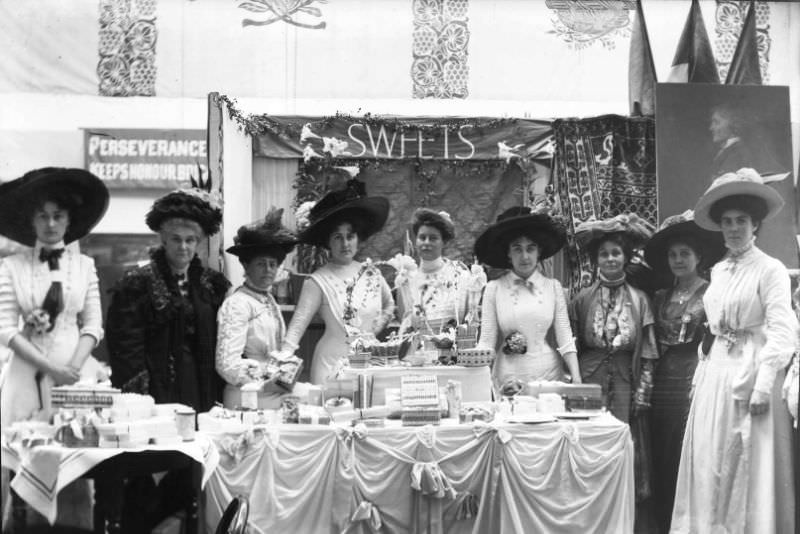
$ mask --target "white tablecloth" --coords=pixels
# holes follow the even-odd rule
[[[545,423],[536,425],[482,424],[411,428],[340,428],[288,424],[257,433],[210,435],[220,450],[220,463],[206,485],[206,525],[212,532],[229,500],[239,493],[250,499],[249,525],[253,533],[284,532],[298,533],[351,532],[374,532],[379,524],[383,532],[510,532],[582,532],[623,534],[632,532],[634,512],[633,447],[628,426],[609,416],[587,421]]]
[[[401,376],[414,375],[434,375],[438,377],[439,386],[444,387],[449,379],[461,382],[462,394],[462,400],[466,402],[487,402],[492,400],[490,368],[488,366],[476,367],[448,366],[436,366],[414,367],[396,366],[398,367],[370,367],[363,369],[344,368],[342,377],[346,378],[355,377],[361,374],[373,376],[373,388],[372,405],[383,405],[385,401],[385,388],[401,388]]]
[[[199,435],[195,441],[165,446],[151,445],[139,448],[68,448],[58,445],[38,446],[34,448],[27,448],[18,443],[9,444],[4,440],[0,449],[3,467],[16,473],[9,486],[33,508],[53,523],[57,514],[57,495],[64,487],[104,461],[120,454],[148,451],[176,451],[182,453],[203,465],[202,485],[205,485],[220,459],[217,449],[207,437]]]

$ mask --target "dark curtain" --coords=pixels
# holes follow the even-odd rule
[[[365,182],[368,196],[384,196],[390,200],[391,210],[386,224],[380,232],[372,237],[361,247],[360,258],[371,258],[375,261],[384,260],[404,251],[407,229],[412,242],[411,221],[414,210],[419,207],[448,211],[456,228],[456,238],[445,247],[444,256],[454,259],[459,259],[469,264],[473,259],[473,245],[479,234],[503,211],[514,205],[522,205],[527,175],[515,163],[507,164],[503,161],[479,161],[459,162],[445,161],[393,160],[376,162],[372,160],[361,169],[357,179]]]
[[[578,248],[574,240],[574,228],[583,221],[611,217],[621,213],[635,213],[658,227],[655,143],[655,121],[651,118],[632,118],[613,115],[592,118],[556,120],[553,124],[555,142],[554,167],[552,180],[559,208],[567,223],[568,233],[567,254],[571,293],[575,293],[592,282],[593,272],[590,260],[585,251]]]

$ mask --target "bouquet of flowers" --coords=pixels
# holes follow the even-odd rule
[[[516,331],[509,334],[505,339],[502,349],[503,353],[507,355],[519,355],[527,353],[527,341],[525,337],[522,333]]]
[[[31,311],[25,318],[24,325],[25,323],[25,330],[30,333],[38,335],[42,335],[52,329],[52,326],[49,313],[40,307]]]
[[[394,257],[384,262],[382,262],[394,268],[397,273],[395,277],[394,285],[395,289],[405,285],[417,270],[417,265],[413,258],[405,254],[397,253]]]

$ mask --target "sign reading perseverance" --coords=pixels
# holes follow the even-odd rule
[[[111,188],[157,188],[174,189],[190,183],[190,177],[207,179],[207,143],[205,130],[106,129],[85,129],[85,168],[100,178]]]

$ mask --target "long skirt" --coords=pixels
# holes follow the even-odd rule
[[[668,532],[674,500],[681,449],[685,427],[690,405],[690,393],[692,380],[697,364],[697,343],[670,346],[661,356],[655,373],[650,422],[651,428],[651,445],[653,461],[653,485],[656,521],[660,532]]]
[[[781,370],[776,377],[766,414],[751,417],[745,403],[734,401],[733,386],[740,372],[741,360],[729,357],[723,344],[718,339],[711,348],[710,358],[698,365],[696,383],[682,447],[674,508],[671,521],[671,533],[706,533],[752,534],[763,533],[789,534],[794,532],[794,496],[790,417],[780,394],[784,374]]]

